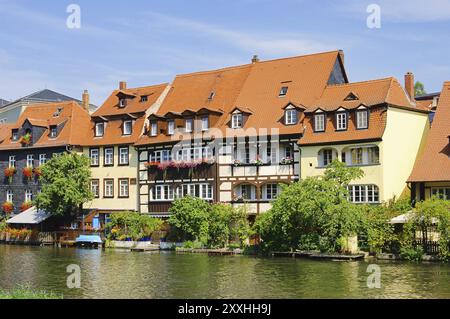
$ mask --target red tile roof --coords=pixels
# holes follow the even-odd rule
[[[18,120],[15,124],[7,126],[3,131],[4,138],[0,140],[0,150],[5,149],[19,149],[23,146],[18,142],[12,141],[12,129],[21,127],[27,120],[33,125],[44,127],[45,130],[41,137],[30,147],[48,147],[70,145],[81,145],[85,140],[85,135],[90,123],[90,118],[89,113],[85,110],[76,102],[71,101],[67,102],[57,102],[45,104],[38,104],[27,108],[20,116]],[[56,119],[61,122],[66,122],[56,138],[49,138],[50,125],[52,125]],[[54,118],[54,114],[59,112],[59,116]]]
[[[423,152],[419,157],[415,164],[414,168],[407,182],[422,182],[445,181],[450,181],[450,94],[450,81],[446,81],[443,86],[436,112],[431,129],[427,137],[426,143]]]

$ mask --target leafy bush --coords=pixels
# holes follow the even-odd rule
[[[203,244],[201,242],[197,241],[185,241],[183,244],[183,248],[190,249],[199,249],[203,248]]]
[[[123,240],[130,238],[135,241],[139,240],[145,237],[149,237],[156,231],[161,229],[163,222],[161,219],[154,218],[150,216],[137,213],[133,212],[122,212],[118,213],[111,214],[111,221],[106,225],[109,230],[109,238],[112,239]]]
[[[420,246],[415,247],[417,248],[407,247],[401,247],[400,250],[400,256],[404,259],[411,261],[421,261],[423,256],[424,252],[423,248]]]

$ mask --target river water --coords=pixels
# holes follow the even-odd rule
[[[205,298],[392,298],[450,298],[450,264],[432,263],[384,262],[376,261],[381,271],[381,288],[367,288],[369,262],[318,261],[306,259],[276,258],[262,258],[243,256],[211,257],[201,254],[177,254],[172,252],[150,253],[134,253],[116,250],[94,250],[41,247],[11,246],[0,245],[0,287],[6,289],[22,284],[63,294],[65,298],[171,298],[182,299]],[[67,289],[67,266],[72,264],[79,265],[81,270],[81,289]]]

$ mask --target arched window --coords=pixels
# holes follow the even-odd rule
[[[380,158],[379,151],[379,146],[371,145],[364,146],[352,147],[345,149],[342,153],[342,161],[349,165],[375,165],[380,163],[379,156]]]
[[[326,149],[321,149],[318,154],[318,166],[321,167],[327,167],[331,162],[337,158],[337,152],[335,149],[329,148],[324,148]]]

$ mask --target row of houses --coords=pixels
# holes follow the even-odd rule
[[[83,208],[102,222],[112,213],[127,210],[167,218],[172,200],[190,195],[214,202],[225,202],[236,206],[247,205],[250,219],[270,208],[270,202],[277,197],[281,186],[309,176],[320,176],[330,162],[337,159],[351,166],[361,167],[366,176],[350,185],[350,200],[356,203],[379,203],[411,193],[414,199],[422,199],[435,193],[450,198],[449,142],[450,138],[450,83],[445,83],[442,93],[414,97],[414,78],[411,73],[405,74],[405,88],[394,77],[353,83],[348,82],[342,50],[260,62],[256,55],[249,64],[176,76],[173,82],[130,89],[123,81],[94,113],[90,112],[89,95],[86,91],[81,102],[71,101],[43,103],[29,107],[21,113],[16,123],[0,125],[0,202],[12,202],[16,213],[39,192],[38,167],[56,154],[67,151],[82,153],[89,157],[92,171],[91,188],[95,198]]]

